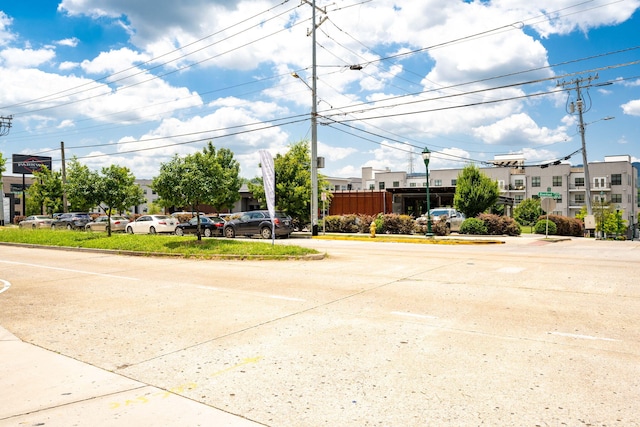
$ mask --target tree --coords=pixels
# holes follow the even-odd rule
[[[63,211],[63,189],[61,173],[52,171],[45,166],[33,173],[34,179],[32,184],[27,190],[28,195],[27,204],[26,215],[41,214],[43,209],[46,214],[51,215],[55,212],[59,212]]]
[[[532,230],[538,219],[543,213],[541,206],[540,198],[529,198],[524,200],[517,205],[514,210],[514,219],[522,225],[530,226]]]
[[[228,210],[232,209],[236,201],[240,200],[240,195],[239,191],[242,184],[242,180],[239,175],[240,171],[240,165],[238,161],[234,159],[233,152],[224,148],[216,150],[210,141],[203,151],[205,156],[210,157],[220,168],[219,170],[220,174],[218,186],[214,195],[213,205],[218,211],[223,210]]]
[[[275,202],[277,209],[285,211],[299,224],[308,224],[310,220],[311,180],[311,173],[310,169],[311,161],[308,141],[300,141],[291,145],[288,152],[283,155],[278,154],[274,159],[275,179]],[[248,187],[254,198],[260,202],[262,208],[266,208],[266,200],[262,178],[255,178],[248,183]],[[322,176],[318,174],[318,188],[327,188],[330,183]]]
[[[99,201],[96,192],[96,186],[98,178],[97,172],[90,170],[86,165],[82,165],[75,156],[69,163],[67,167],[67,178],[65,186],[67,193],[68,202],[72,211],[89,211],[98,205]]]
[[[216,206],[233,204],[239,197],[240,178],[238,177],[239,167],[230,151],[223,149],[217,152],[210,143],[204,150],[182,158],[176,155],[172,160],[161,165],[159,175],[153,179],[152,186],[164,205],[190,207],[192,211],[198,211],[198,205],[205,204]],[[198,223],[197,238],[201,241],[200,217],[197,213]],[[228,171],[223,168],[230,168]]]
[[[135,177],[128,168],[114,165],[102,168],[100,175],[96,176],[94,194],[96,205],[100,206],[108,216],[107,227],[108,236],[111,236],[111,216],[113,212],[121,212],[130,207],[141,204],[145,201],[142,189],[135,182]]]
[[[457,183],[454,198],[454,206],[457,210],[462,212],[469,218],[475,217],[479,214],[484,212],[496,203],[499,197],[499,192],[498,183],[485,175],[479,168],[473,165],[470,165],[465,167],[457,179]]]

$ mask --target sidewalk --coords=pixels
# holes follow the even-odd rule
[[[176,394],[150,386],[24,342],[0,327],[0,388],[2,395],[0,402],[0,426],[39,426],[54,427],[87,426],[97,427],[102,426],[206,426],[253,427],[262,425],[180,396]]]

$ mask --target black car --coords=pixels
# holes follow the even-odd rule
[[[261,235],[262,238],[268,239],[272,238],[272,224],[268,210],[260,210],[241,213],[240,217],[228,220],[224,226],[224,237],[233,238],[237,235],[251,236],[257,234]],[[275,232],[275,237],[289,237],[293,230],[291,217],[280,211],[276,211],[274,220]]]
[[[221,218],[213,216],[200,216],[200,222],[201,232],[205,237],[218,236],[222,236],[225,223],[225,221]],[[197,233],[197,224],[198,218],[194,216],[187,222],[178,224],[175,230],[175,234],[181,236],[185,234],[193,234]]]
[[[63,213],[56,219],[51,223],[51,229],[60,229],[65,228],[69,230],[76,229],[84,230],[86,224],[91,221],[91,217],[89,213],[79,212],[73,212],[71,213]]]

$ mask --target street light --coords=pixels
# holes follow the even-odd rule
[[[430,212],[430,205],[429,182],[429,162],[431,153],[426,146],[422,152],[422,157],[425,165],[426,171],[426,190],[427,212],[426,210],[427,218],[427,230],[426,237],[433,237],[432,228],[432,224]]]
[[[314,65],[312,87],[295,72],[290,73],[292,76],[300,80],[311,90],[312,96],[311,125],[312,127],[311,134],[311,214],[312,236],[318,236],[318,174],[317,137],[317,110],[315,65]],[[315,40],[314,42],[314,52],[315,50]]]

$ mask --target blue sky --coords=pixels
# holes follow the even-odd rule
[[[363,166],[422,172],[420,153],[426,145],[433,153],[431,168],[459,168],[468,163],[484,164],[498,154],[522,153],[529,165],[564,159],[573,164],[582,164],[578,116],[567,111],[567,105],[576,99],[576,90],[561,90],[557,83],[582,79],[588,160],[601,162],[605,156],[627,154],[640,161],[640,63],[640,0],[540,0],[453,1],[317,0],[318,20],[325,17],[317,32],[318,155],[325,157],[325,176],[358,177]],[[201,149],[209,140],[218,148],[229,148],[240,162],[242,177],[259,176],[259,149],[284,154],[291,143],[310,138],[311,80],[311,5],[300,1],[256,0],[235,1],[209,0],[178,2],[167,0],[33,0],[0,4],[0,116],[13,116],[11,134],[0,138],[0,152],[9,160],[12,154],[34,154],[53,157],[53,169],[60,169],[60,140],[65,142],[66,158],[74,156],[95,170],[114,163],[129,167],[138,178],[153,178],[163,161]],[[305,82],[290,76],[295,71]]]

